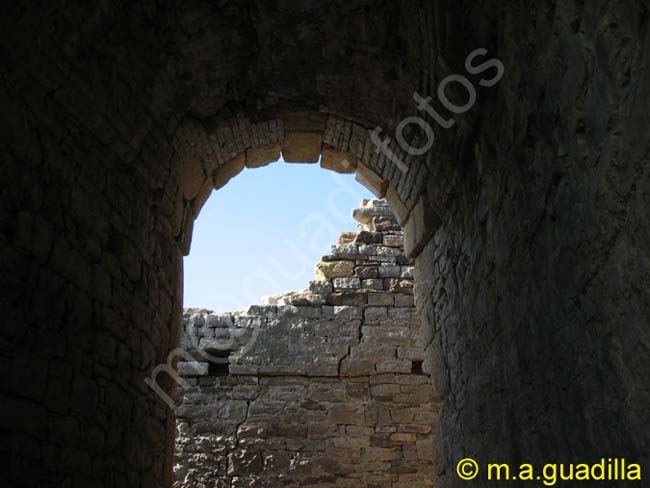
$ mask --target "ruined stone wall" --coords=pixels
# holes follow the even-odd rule
[[[362,223],[360,233],[343,233],[337,246],[316,266],[316,278],[305,291],[268,298],[265,305],[253,306],[245,312],[218,314],[197,310],[185,310],[182,346],[197,360],[179,362],[179,369],[190,385],[181,390],[182,402],[178,410],[175,473],[177,487],[213,486],[236,487],[316,486],[321,487],[365,486],[382,487],[433,487],[432,427],[438,408],[426,363],[423,368],[424,351],[417,341],[420,325],[413,302],[413,266],[403,255],[403,235],[384,201],[374,200],[353,212]]]

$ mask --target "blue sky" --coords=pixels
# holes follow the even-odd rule
[[[195,223],[190,255],[184,258],[184,306],[206,308],[217,311],[234,311],[260,302],[262,296],[306,288],[309,281],[313,279],[314,267],[320,257],[328,253],[341,231],[356,230],[356,223],[351,217],[351,210],[359,205],[362,198],[373,198],[372,194],[355,180],[353,175],[342,175],[323,169],[317,164],[293,164],[280,161],[265,167],[245,170],[234,178],[224,187],[214,192],[206,203]]]

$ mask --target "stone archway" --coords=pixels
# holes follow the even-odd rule
[[[354,173],[357,180],[378,197],[386,197],[392,212],[399,224],[406,227],[404,245],[409,259],[415,259],[437,224],[437,219],[426,221],[422,213],[412,212],[381,174],[391,175],[390,160],[377,149],[369,130],[339,117],[315,113],[291,113],[267,122],[251,123],[249,119],[241,116],[212,128],[208,124],[189,120],[182,124],[175,139],[176,159],[180,174],[176,197],[175,230],[180,254],[189,254],[193,222],[214,189],[218,190],[245,168],[256,168],[276,162],[281,154],[286,163],[315,163],[319,161],[322,168],[342,173]],[[415,484],[424,471],[434,475],[429,465],[418,466],[414,440],[411,453],[398,456],[412,456],[411,465],[407,459],[403,460],[405,466],[391,458],[395,474],[365,473],[377,482],[387,483],[392,479],[411,479]],[[369,448],[370,452],[357,462],[385,461],[378,464],[388,465],[383,457],[396,455],[401,443],[387,439],[393,449],[384,449],[384,444]],[[373,404],[372,409],[383,409],[384,415],[396,408],[414,408],[408,403],[391,403],[392,394],[378,396],[384,403]],[[342,478],[351,475],[337,464],[346,460],[330,453],[326,464],[335,472],[339,468]],[[361,375],[352,381],[359,381],[369,372],[365,370],[335,375],[344,387],[349,375]],[[400,388],[396,381],[385,379],[382,384],[380,375],[374,380],[378,389]],[[431,398],[422,414],[430,416],[439,412]],[[394,144],[392,149],[404,160],[413,161],[398,145]],[[236,468],[234,476],[241,480],[245,469],[243,465]],[[265,482],[261,472],[248,473],[261,483]],[[252,456],[245,449],[233,451],[231,455]],[[240,375],[252,374],[243,366],[235,367]],[[316,469],[317,464],[307,459],[305,469]],[[418,444],[418,453],[429,452],[424,444]],[[418,346],[430,354],[430,342]],[[350,408],[355,401],[351,400],[348,404],[334,406],[338,408]],[[319,367],[306,376],[321,376]],[[342,436],[340,442],[361,442],[355,438],[346,439]],[[379,421],[387,429],[391,421],[383,418]],[[385,320],[388,325],[399,326],[399,321]],[[413,332],[408,341],[420,343]],[[324,373],[325,381],[332,381],[330,373]],[[173,308],[180,312],[182,306],[179,301]],[[168,453],[167,464],[171,470],[171,453]],[[363,357],[361,362],[367,369],[368,358]],[[359,312],[363,315],[362,307],[345,312]],[[271,314],[269,321],[276,322],[276,314]],[[270,343],[277,342],[279,338],[271,336]],[[431,430],[424,436],[431,442]],[[262,387],[260,396],[269,393]],[[404,437],[421,435],[409,432]],[[320,307],[316,306],[312,311],[320,313]],[[437,418],[432,421],[433,426],[439,425]],[[325,422],[319,428],[332,427]],[[357,476],[365,476],[362,467]],[[431,332],[425,332],[422,336],[431,337]],[[423,429],[421,424],[409,428]],[[414,386],[402,386],[413,389],[423,388]],[[315,475],[304,480],[316,480]],[[206,395],[195,391],[200,398]],[[186,436],[183,444],[189,444]],[[421,195],[418,203],[423,205]],[[399,478],[401,469],[404,478]],[[423,380],[417,376],[412,380]],[[399,428],[395,420],[394,429]],[[355,468],[348,466],[352,473]]]
[[[174,232],[181,244],[181,251],[188,252],[193,222],[213,189],[219,189],[246,167],[253,168],[267,165],[278,160],[281,152],[284,160],[290,163],[315,163],[320,160],[321,167],[342,173],[354,173],[357,180],[379,198],[387,198],[399,223],[407,228],[407,251],[413,256],[435,229],[436,220],[425,219],[419,214],[410,219],[412,208],[428,205],[426,198],[422,198],[422,185],[413,187],[404,183],[423,170],[416,159],[412,167],[397,171],[388,157],[373,140],[372,131],[356,123],[334,115],[306,112],[284,114],[275,119],[254,123],[243,114],[218,124],[213,121],[203,122],[187,119],[179,127],[174,142],[180,182],[175,198]],[[390,152],[402,161],[414,161],[413,157],[394,142]]]
[[[395,169],[374,170],[404,202],[416,235],[427,236],[416,245],[422,316],[431,327],[432,358],[444,402],[438,458],[442,487],[462,486],[453,468],[464,455],[486,462],[592,462],[604,457],[622,457],[648,465],[649,344],[648,231],[648,64],[647,5],[631,2],[548,2],[541,5],[413,0],[327,2],[190,1],[186,2],[29,6],[13,2],[0,17],[3,150],[0,156],[0,270],[2,333],[1,451],[9,486],[165,486],[164,473],[167,412],[143,381],[175,345],[180,275],[179,236],[189,235],[186,201],[177,201],[178,187],[187,189],[187,202],[197,202],[193,178],[182,184],[176,135],[190,121],[235,120],[241,112],[253,125],[296,113],[323,114],[391,135],[401,120],[414,113],[413,91],[435,99],[442,78],[465,71],[466,55],[481,46],[506,66],[505,78],[494,88],[479,88],[476,107],[456,118],[454,127],[436,132],[436,144],[415,171],[394,182]],[[305,121],[295,128],[299,141],[315,141]],[[207,147],[191,128],[187,147]]]

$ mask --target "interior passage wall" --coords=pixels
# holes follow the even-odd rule
[[[384,201],[374,200],[353,213],[363,223],[361,232],[342,234],[339,245],[315,267],[317,278],[305,292],[290,293],[267,299],[267,305],[253,306],[245,313],[219,314],[187,309],[183,324],[182,345],[196,360],[179,362],[179,368],[189,384],[181,390],[182,397],[177,413],[177,435],[175,469],[176,487],[217,486],[419,487],[433,486],[433,430],[438,408],[427,365],[423,366],[424,350],[417,341],[421,324],[413,303],[413,266],[403,255],[403,235]]]
[[[440,486],[461,488],[469,483],[455,476],[456,462],[469,456],[481,463],[595,463],[604,458],[622,458],[650,469],[650,327],[650,255],[650,220],[646,217],[650,196],[648,117],[644,110],[650,87],[648,9],[641,2],[599,1],[537,4],[535,8],[503,6],[500,29],[488,23],[476,28],[476,46],[488,45],[493,38],[507,72],[499,86],[499,100],[490,99],[484,107],[474,131],[458,130],[468,138],[455,143],[456,185],[439,178],[429,180],[425,197],[442,222],[416,260],[419,311],[430,329],[434,382],[444,399],[436,463],[441,473]],[[632,482],[611,480],[606,486],[632,486]],[[488,487],[490,482],[479,478],[470,484]]]

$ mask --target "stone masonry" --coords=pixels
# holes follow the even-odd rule
[[[190,249],[193,221],[207,198],[241,171],[275,161],[316,162],[335,171],[351,172],[379,197],[386,197],[404,231],[406,255],[414,261],[418,315],[424,325],[421,336],[435,391],[444,404],[432,423],[437,488],[467,488],[454,469],[468,455],[481,463],[593,463],[607,457],[639,462],[650,473],[650,160],[650,8],[647,0],[505,2],[498,0],[337,0],[326,2],[299,0],[176,0],[133,2],[4,2],[0,22],[0,374],[0,466],[3,488],[171,488],[177,419],[159,393],[145,384],[178,346],[182,316],[183,257]],[[404,155],[403,142],[419,148],[429,139],[411,117],[420,117],[434,129],[435,143],[421,156]],[[485,86],[498,70],[468,71],[469,54],[484,49],[471,63],[475,68],[498,58],[505,70],[497,85]],[[403,172],[371,139],[379,127],[381,141],[409,167]],[[168,395],[177,385],[163,371],[154,378]],[[463,114],[450,109],[450,103],[463,105],[476,90],[476,100]],[[471,488],[493,488],[494,482],[478,477]],[[606,488],[628,488],[628,481],[609,481]]]
[[[293,292],[264,299],[265,305],[253,305],[245,312],[218,314],[203,310],[185,309],[181,345],[196,360],[179,362],[178,369],[189,385],[181,391],[181,403],[178,412],[174,487],[282,487],[297,486],[338,487],[433,487],[433,426],[438,408],[423,350],[418,344],[419,326],[413,299],[413,264],[404,257],[403,234],[385,200],[364,201],[352,214],[359,223],[359,231],[341,233],[338,244],[316,265],[316,278],[304,292]]]

